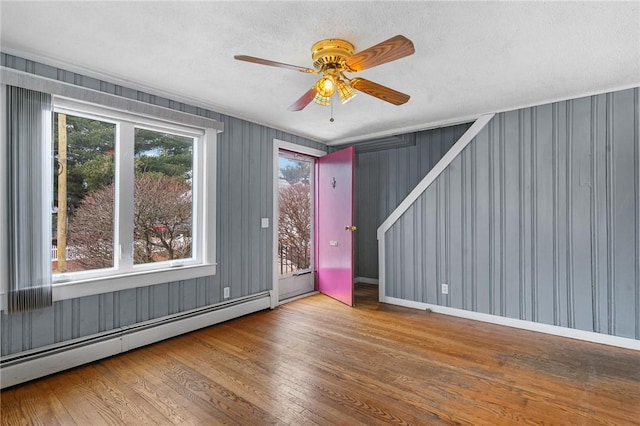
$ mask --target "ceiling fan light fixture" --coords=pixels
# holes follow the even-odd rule
[[[337,83],[337,87],[340,100],[343,105],[356,96],[356,92],[346,83],[338,78]]]
[[[336,85],[335,78],[331,75],[325,75],[317,81],[316,86],[317,93],[324,97],[331,97],[335,93]]]
[[[325,75],[317,81],[315,86],[316,94],[314,97],[313,101],[318,104],[324,106],[329,106],[331,96],[335,93],[336,87],[336,80],[333,75],[327,74],[329,75]]]
[[[316,103],[322,106],[329,106],[331,102],[330,101],[330,96],[324,96],[319,92],[317,92],[313,100]]]

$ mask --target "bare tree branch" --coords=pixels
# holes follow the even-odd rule
[[[311,229],[310,216],[310,188],[309,184],[297,183],[279,189],[279,224],[278,231],[280,244],[288,248],[287,254],[288,260],[297,265],[298,269],[304,269],[310,267],[310,259],[309,246]]]
[[[134,187],[134,263],[139,264],[190,257],[192,246],[192,199],[191,186],[180,177],[163,175],[155,173],[146,173],[135,177]],[[85,269],[95,269],[113,266],[113,231],[114,186],[110,185],[87,195],[78,208],[69,227],[69,241],[77,253],[78,263]]]

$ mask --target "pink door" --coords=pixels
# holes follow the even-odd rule
[[[317,232],[316,243],[316,268],[318,276],[318,290],[348,305],[353,307],[353,242],[354,238],[353,213],[354,204],[353,200],[355,148],[350,147],[317,159],[316,186],[317,190],[316,227]]]

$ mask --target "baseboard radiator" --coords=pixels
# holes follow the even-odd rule
[[[0,361],[0,388],[2,389],[108,357],[163,340],[252,313],[270,308],[270,292],[265,292],[243,298],[176,314],[116,329],[101,333],[3,357]]]

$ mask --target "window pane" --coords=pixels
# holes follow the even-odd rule
[[[114,207],[114,191],[115,169],[114,163],[115,145],[115,124],[59,113],[54,115],[54,159],[52,233],[53,274],[60,273],[113,267]]]
[[[194,139],[145,129],[135,129],[135,172],[134,195],[134,264],[140,264],[192,257],[192,222],[193,214],[192,191],[193,153]]]
[[[310,186],[312,165],[312,161],[301,159],[293,159],[280,155],[279,160],[279,213],[278,236],[278,267],[281,275],[287,275],[310,268],[311,234],[311,199]]]

